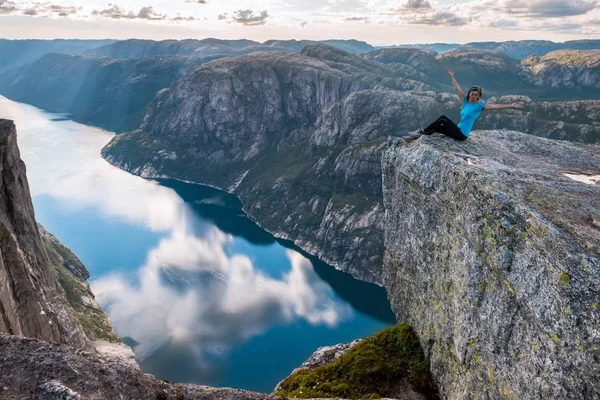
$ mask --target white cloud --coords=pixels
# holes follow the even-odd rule
[[[232,20],[243,25],[248,26],[255,26],[264,25],[269,17],[268,11],[264,11],[255,14],[252,10],[247,9],[245,10],[238,10],[234,11],[233,15]]]
[[[78,14],[82,11],[82,8],[77,6],[66,4],[67,5],[55,4],[47,2],[42,3],[38,2],[16,2],[9,0],[0,0],[0,15],[19,14],[30,16],[42,16],[46,17],[51,16],[65,17]]]
[[[238,254],[228,255],[226,250],[232,238],[215,229],[202,238],[191,235],[177,234],[161,241],[156,249],[149,252],[146,264],[139,271],[139,284],[131,284],[126,278],[117,275],[98,279],[90,285],[99,302],[105,306],[119,335],[133,338],[139,344],[135,349],[138,358],[144,359],[164,343],[176,341],[189,343],[204,349],[219,348],[225,350],[238,343],[263,332],[275,324],[288,323],[300,317],[312,324],[325,324],[333,327],[352,313],[351,309],[345,304],[334,300],[333,290],[316,275],[309,260],[292,251],[286,252],[292,268],[281,280],[269,278],[256,269],[248,257]]]

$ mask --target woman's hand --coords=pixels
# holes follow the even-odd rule
[[[512,108],[521,109],[525,108],[525,107],[522,103],[518,102],[512,103]]]
[[[449,69],[450,68],[446,68],[446,71],[450,77],[454,77],[454,71]]]

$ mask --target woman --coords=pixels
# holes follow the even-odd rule
[[[480,101],[483,93],[482,87],[474,86],[470,88],[466,96],[455,79],[453,70],[445,69],[450,77],[457,94],[463,103],[463,107],[461,113],[461,119],[458,125],[445,116],[442,116],[424,129],[419,130],[420,134],[430,135],[434,132],[442,133],[455,139],[463,141],[467,139],[475,121],[479,116],[482,110],[494,110],[514,108],[515,109],[521,109],[525,106],[520,103],[514,103],[510,105],[504,105],[500,104],[488,105],[484,102]]]

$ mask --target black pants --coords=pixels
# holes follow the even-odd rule
[[[437,132],[453,138],[457,140],[463,141],[468,138],[463,134],[458,126],[451,120],[445,116],[438,117],[439,118],[424,129],[423,130],[425,134],[432,134],[433,132]]]

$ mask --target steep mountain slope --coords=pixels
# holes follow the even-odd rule
[[[378,195],[379,166],[378,143],[393,129],[418,128],[418,123],[396,111],[413,102],[415,115],[433,115],[431,99],[394,92],[366,92],[348,99],[346,113],[361,113],[341,131],[351,148],[342,143],[330,146],[320,139],[311,137],[318,127],[317,120],[322,113],[346,98],[350,93],[385,84],[389,73],[384,67],[319,44],[298,54],[259,53],[237,58],[225,59],[195,68],[170,89],[160,92],[150,107],[141,129],[115,138],[102,152],[109,162],[145,177],[172,177],[212,185],[238,193],[250,215],[268,230],[279,236],[293,240],[303,248],[313,250],[327,261],[345,270],[351,270],[365,280],[376,281],[377,274],[372,270],[380,265],[381,226],[374,221],[382,211]],[[378,231],[377,235],[360,235],[362,245],[346,251],[355,229]],[[348,198],[360,184],[361,176],[372,177],[373,183],[364,187],[356,199]],[[347,240],[340,235],[334,240],[330,239],[341,226],[348,231]],[[323,116],[320,123],[329,124],[331,117]],[[363,139],[373,141],[368,146],[358,143]],[[372,129],[380,124],[387,123],[389,128]],[[362,139],[347,139],[351,132]],[[306,146],[314,141],[313,152]],[[295,208],[302,204],[295,212],[287,208]]]
[[[46,54],[53,53],[62,53],[72,55],[81,55],[95,48],[111,44],[115,40],[86,40],[66,39],[44,40],[36,40],[32,39],[26,40],[14,40],[0,39],[0,70],[30,63],[35,61]]]
[[[134,60],[118,60],[95,56],[72,56],[61,54],[49,54],[31,64],[0,74],[0,94],[16,101],[24,102],[55,111],[71,114],[72,118],[78,121],[92,124],[119,132],[129,130],[139,126],[145,112],[145,108],[159,90],[170,86],[185,73],[188,68],[211,60],[211,58],[170,57],[153,57]]]
[[[529,74],[527,78],[537,86],[549,86],[553,88],[582,88],[590,90],[596,93],[600,86],[600,50],[579,51],[571,50],[563,50],[551,52],[543,56],[534,56],[524,59],[521,63],[524,70]]]
[[[58,281],[56,273],[48,257],[36,224],[24,164],[20,157],[17,145],[16,130],[12,121],[0,120],[0,161],[2,166],[0,185],[3,189],[0,196],[0,229],[1,233],[0,248],[0,332],[37,338],[48,341],[67,344],[79,348],[90,348],[90,344],[75,320],[73,309],[66,300],[64,292]]]
[[[195,68],[171,88],[160,92],[152,103],[140,129],[114,138],[103,150],[103,156],[116,166],[145,177],[168,177],[215,186],[234,193],[240,197],[248,214],[267,230],[282,238],[293,240],[298,246],[360,279],[379,283],[383,238],[383,209],[381,201],[380,156],[387,135],[402,136],[416,130],[441,114],[456,116],[461,108],[455,94],[426,91],[393,91],[400,83],[413,81],[396,77],[387,64],[355,56],[324,45],[307,47],[301,54],[258,53],[242,57],[218,60]],[[528,98],[507,96],[489,100],[493,102],[523,101],[528,105],[525,111],[485,112],[475,129],[507,127],[542,136],[598,143],[600,136],[594,111],[598,106],[597,101],[562,103],[534,103]],[[417,50],[396,49],[378,54],[385,61],[404,61],[420,69],[434,58]],[[493,54],[492,59],[507,63],[514,67],[516,62]],[[559,122],[563,115],[572,115],[567,123]]]
[[[412,323],[431,359],[431,368],[442,397],[458,399],[471,392],[492,398],[525,398],[588,399],[600,397],[600,348],[598,344],[600,321],[600,223],[600,147],[548,140],[512,131],[489,131],[460,143],[438,135],[426,136],[407,144],[393,139],[383,157],[383,195],[386,212],[384,282],[398,320]]]

